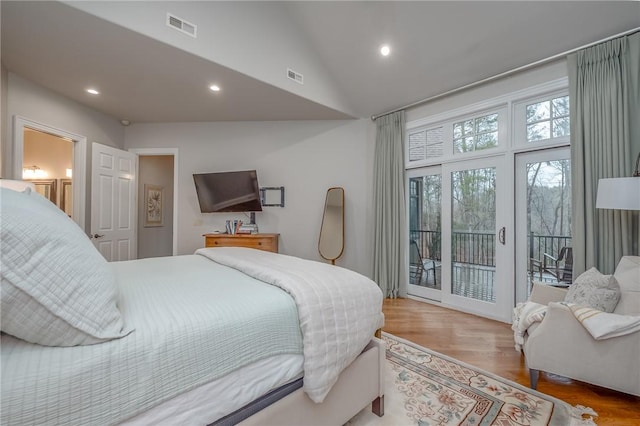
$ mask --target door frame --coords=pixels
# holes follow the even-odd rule
[[[72,219],[86,232],[85,226],[86,218],[86,167],[87,137],[79,134],[64,130],[17,115],[15,115],[13,122],[14,137],[13,138],[13,166],[12,175],[15,180],[22,180],[23,157],[24,145],[24,132],[27,128],[50,134],[54,136],[67,139],[73,142],[72,185],[73,202],[72,211]]]
[[[178,190],[179,186],[178,184],[179,168],[179,152],[178,148],[131,148],[127,150],[139,156],[164,156],[173,155],[173,167],[174,171],[173,176],[173,216],[172,255],[175,256],[178,254],[178,202],[179,194]]]

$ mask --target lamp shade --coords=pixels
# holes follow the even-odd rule
[[[634,210],[640,210],[640,177],[626,177],[624,178],[612,178],[600,179],[598,183],[598,187],[596,203],[596,208],[607,209]]]

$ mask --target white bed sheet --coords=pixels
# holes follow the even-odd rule
[[[302,355],[302,342],[295,303],[286,293],[200,256],[192,255],[113,263],[122,293],[120,307],[126,325],[136,329],[128,336],[99,344],[73,347],[49,347],[32,344],[5,334],[1,336],[0,353],[1,377],[1,404],[0,421],[1,425],[63,424],[104,426],[119,423],[151,409],[155,406],[263,359],[284,354]]]
[[[202,425],[209,424],[239,409],[272,390],[301,377],[303,372],[303,355],[280,355],[256,362],[239,370],[233,372],[224,377],[182,394],[122,423],[123,426],[145,426],[153,424],[159,426],[173,426],[177,424]]]

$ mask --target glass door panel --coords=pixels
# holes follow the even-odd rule
[[[442,235],[441,215],[442,205],[442,178],[437,167],[409,171],[409,201],[408,212],[409,234],[409,294],[434,300],[441,301],[442,275],[441,269],[442,253],[441,247]]]
[[[451,248],[452,260],[451,265],[452,287],[452,294],[464,297],[495,303],[496,239],[496,167],[487,168],[460,170],[451,173],[452,192],[451,227]]]
[[[530,293],[533,280],[556,286],[565,286],[572,281],[571,206],[570,155],[568,147],[531,153],[519,154],[516,160],[516,203],[517,249],[516,268],[517,302],[526,300]]]

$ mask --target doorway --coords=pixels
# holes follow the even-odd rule
[[[72,190],[73,141],[30,128],[25,128],[23,136],[23,156],[22,179],[34,184],[36,191],[55,204],[69,216],[72,217],[72,207],[73,203]]]
[[[179,156],[177,148],[131,148],[129,152],[139,155],[138,156],[138,258],[178,255],[178,172]],[[159,194],[161,209],[159,210],[160,216],[154,214],[148,217],[149,209],[150,194]],[[158,206],[155,204],[150,207]]]
[[[50,172],[38,163],[30,156],[31,162],[25,162],[24,158],[25,152],[25,138],[29,139],[33,135],[37,136],[43,134],[55,139],[50,140],[62,140],[67,143],[71,142],[72,158],[70,167],[64,167],[64,172],[56,172],[56,185],[54,190],[52,182],[45,182],[38,186],[41,192],[55,197],[55,204],[61,203],[63,208],[78,225],[84,230],[85,226],[86,186],[85,172],[86,168],[86,137],[81,135],[57,128],[19,116],[14,116],[13,170],[12,175],[14,179],[21,180],[26,167],[27,176],[36,177],[37,173],[43,176],[44,172]],[[49,152],[48,147],[44,153]],[[40,164],[45,164],[43,159]]]

